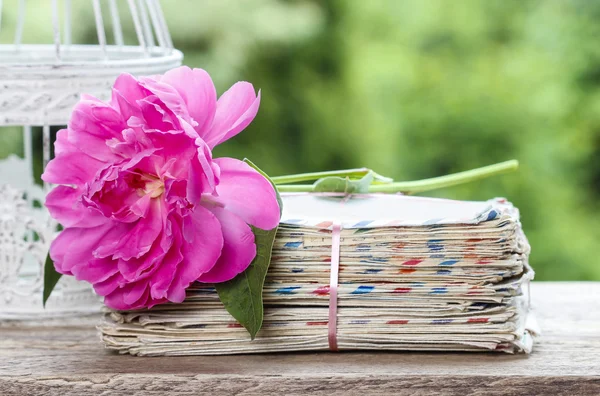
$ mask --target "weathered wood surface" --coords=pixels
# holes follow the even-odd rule
[[[0,323],[0,395],[109,395],[122,394],[163,395],[178,392],[182,394],[295,394],[307,392],[326,395],[347,394],[383,394],[498,395],[502,394],[555,395],[600,395],[600,283],[538,283],[532,285],[532,301],[536,315],[543,332],[530,356],[518,356],[490,353],[312,353],[203,357],[146,358],[116,355],[103,350],[94,327],[99,318],[95,317],[43,325],[28,323]]]

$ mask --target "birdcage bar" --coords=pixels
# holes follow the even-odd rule
[[[33,176],[33,172],[32,165],[33,161],[32,146],[33,148],[32,141],[32,128],[29,124],[23,127],[23,135],[24,157],[25,161],[28,166],[28,175]]]
[[[42,128],[43,148],[43,167],[45,168],[50,160],[51,154],[51,145],[50,126],[45,124]]]
[[[159,0],[151,0],[154,5],[156,9],[159,21],[162,27],[162,31],[165,37],[167,46],[170,50],[173,48],[173,44],[169,29]]]
[[[151,0],[147,1],[147,5],[154,30],[156,33],[157,39],[161,47],[168,47],[166,39],[163,31],[163,27],[158,18],[157,11],[154,2]]]
[[[0,33],[2,29],[2,14],[3,6],[3,2],[4,1],[0,0]]]
[[[115,0],[109,0],[109,7],[113,28],[113,35],[116,46],[122,47],[124,44],[123,33],[118,8]]]
[[[61,57],[61,46],[60,27],[58,11],[58,0],[52,0],[52,15],[53,35],[56,57],[57,61],[60,61]]]
[[[137,0],[137,4],[141,18],[142,26],[147,45],[151,50],[155,45],[154,36],[152,33],[152,29],[149,18],[145,2],[141,0]]]
[[[134,0],[128,0],[128,3],[134,26],[137,38],[139,44],[146,56],[149,56],[148,47],[143,32],[139,14]]]
[[[21,44],[22,40],[26,9],[25,6],[25,0],[19,0],[18,9],[17,25],[16,26],[14,43],[17,50],[18,50]]]
[[[72,19],[72,4],[71,0],[64,0],[64,44],[69,47],[72,43],[72,31],[71,27]]]
[[[99,0],[92,0],[95,20],[98,40],[98,44],[105,59],[107,58],[106,43],[106,35],[103,20],[102,13]]]

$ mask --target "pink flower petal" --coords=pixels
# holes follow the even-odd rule
[[[94,98],[81,101],[74,107],[68,127],[68,139],[70,143],[79,148],[79,150],[96,159],[105,162],[111,162],[118,161],[121,157],[115,154],[113,150],[107,145],[107,141],[112,140],[118,140],[122,139],[122,133],[127,127],[121,114],[117,112],[114,108]]]
[[[121,288],[116,289],[111,293],[105,296],[104,302],[107,307],[118,310],[132,310],[150,306],[148,285],[144,283],[136,283],[138,282],[128,284]]]
[[[89,282],[93,284],[103,282],[118,272],[118,268],[114,260],[106,258],[99,259],[93,259],[87,262],[82,262],[78,265],[73,266],[71,271],[77,280],[81,280]]]
[[[228,281],[245,270],[249,266],[256,255],[255,237],[250,227],[241,219],[233,213],[218,207],[210,209],[220,221],[224,239],[224,243],[221,255],[213,268],[208,272],[200,276],[198,281],[206,283],[218,283]]]
[[[68,129],[62,129],[57,132],[57,136],[56,140],[54,144],[55,153],[55,157],[71,152],[76,152],[81,151],[67,139],[69,134]]]
[[[123,278],[121,274],[117,272],[113,275],[102,281],[93,284],[94,290],[99,296],[106,296],[113,292],[121,286],[124,282]]]
[[[200,137],[204,138],[215,116],[217,101],[216,91],[212,80],[206,71],[197,68],[191,69],[185,65],[171,70],[165,73],[161,79],[161,83],[168,84],[175,88],[187,106],[188,113],[195,122],[194,128]]]
[[[124,303],[124,294],[122,290],[117,289],[111,293],[106,295],[104,299],[104,304],[108,307],[115,310],[126,310],[131,309],[131,305]]]
[[[133,306],[137,305],[139,300],[147,300],[148,296],[147,294],[148,286],[147,282],[136,282],[131,284],[127,287],[123,289],[123,302],[128,305]],[[143,301],[139,302],[143,304]],[[146,295],[144,299],[143,298]]]
[[[203,193],[213,194],[216,184],[219,183],[219,174],[220,172],[212,159],[212,154],[210,149],[202,139],[198,138],[195,142],[198,148],[196,154],[189,164],[187,191],[187,198],[189,202],[195,205],[199,203]]]
[[[217,190],[218,196],[210,198],[223,205],[225,209],[234,213],[247,223],[263,230],[269,230],[275,228],[279,223],[280,213],[274,189],[270,182],[246,163],[232,158],[218,158],[213,161],[220,166],[220,181]]]
[[[160,238],[156,239],[148,253],[138,258],[134,258],[127,260],[118,260],[118,267],[119,271],[127,281],[136,281],[150,277],[155,272],[163,266],[163,260],[172,243],[172,237],[170,234],[170,227],[162,232]]]
[[[156,97],[152,97],[148,99],[144,99],[139,101],[142,112],[144,118],[142,127],[146,133],[153,132],[183,133],[179,127],[179,123],[173,121],[178,121],[176,116],[169,111],[161,107]]]
[[[109,221],[101,213],[93,209],[85,207],[79,201],[82,193],[81,188],[74,188],[66,186],[55,186],[47,196],[45,204],[53,218],[57,220],[63,227],[82,227],[84,228],[95,227]]]
[[[150,102],[155,104],[158,111],[161,111],[174,124],[177,118],[191,124],[197,125],[196,121],[193,120],[190,114],[190,109],[184,99],[176,88],[153,77],[141,77],[139,83],[154,95],[138,101],[138,103]],[[198,133],[192,129],[194,138],[198,136]],[[142,111],[144,111],[144,106],[142,105]],[[195,96],[199,95],[196,91]],[[149,119],[145,114],[146,120]],[[162,130],[163,133],[168,130]],[[179,129],[178,133],[182,133]]]
[[[42,176],[42,180],[55,184],[82,185],[91,181],[99,170],[106,166],[106,163],[93,158],[79,151],[75,152],[68,152],[58,156],[48,163]]]
[[[123,120],[127,121],[132,117],[139,117],[142,115],[137,101],[145,98],[151,93],[141,85],[132,75],[123,72],[116,80],[113,86],[111,104],[113,106],[117,109],[122,116]]]
[[[190,284],[196,280],[203,274],[211,270],[214,266],[221,253],[224,243],[223,235],[219,221],[213,213],[201,206],[197,206],[191,214],[184,219],[183,230],[184,239],[181,252],[183,256],[183,261],[179,264],[175,275],[167,293],[168,300],[174,302],[182,302],[185,297],[185,291]]]
[[[151,287],[151,297],[154,299],[162,299],[167,297],[167,293],[170,286],[173,281],[178,267],[183,260],[184,257],[181,251],[183,240],[180,229],[177,227],[173,228],[172,244],[160,265],[160,267],[153,273],[150,281]]]
[[[92,252],[104,237],[112,228],[112,221],[99,226],[90,228],[67,228],[62,231],[52,243],[50,247],[50,256],[54,262],[54,265],[57,271],[63,274],[71,275],[73,266],[87,265],[94,257]]]
[[[260,103],[260,91],[257,97],[253,87],[249,82],[239,82],[234,85],[220,97],[217,103],[216,113],[210,129],[203,137],[203,138],[211,148],[227,140],[236,135],[250,124],[257,114]]]
[[[84,205],[93,208],[108,218],[112,218],[121,222],[133,222],[146,215],[149,209],[152,198],[150,194],[139,194],[146,186],[148,179],[141,168],[148,167],[156,168],[157,163],[161,163],[162,159],[158,160],[158,156],[153,156],[151,151],[139,153],[127,163],[122,163],[119,167],[111,166],[99,172],[94,181],[89,184],[86,192],[82,199]],[[129,170],[135,167],[135,171]]]
[[[146,216],[141,218],[130,228],[128,232],[122,235],[119,241],[114,247],[112,254],[112,259],[122,259],[127,260],[140,257],[148,252],[160,234],[164,226],[167,214],[162,200],[155,199],[150,202],[150,208]]]

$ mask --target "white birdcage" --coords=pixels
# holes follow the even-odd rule
[[[36,183],[33,171],[37,156],[41,156],[43,167],[50,160],[52,151],[52,131],[67,124],[72,108],[83,92],[104,99],[110,98],[110,88],[119,74],[125,72],[137,75],[148,75],[162,73],[181,64],[182,53],[173,47],[159,0],[75,0],[80,8],[84,2],[93,16],[97,39],[94,45],[73,44],[71,29],[78,23],[72,19],[73,1],[67,0],[36,3],[50,7],[47,24],[52,25],[51,44],[36,44],[23,42],[28,6],[26,0],[15,0],[9,10],[7,0],[0,0],[0,33],[6,33],[6,16],[10,10],[15,17],[13,25],[14,41],[9,44],[0,44],[0,135],[22,128],[23,146],[23,158],[13,154],[0,161],[0,319],[14,319],[69,315],[98,311],[100,307],[99,299],[87,284],[79,283],[69,276],[61,279],[49,300],[45,310],[42,306],[43,267],[48,248],[57,228],[42,205],[48,186]],[[136,45],[126,45],[123,37],[126,28],[135,33]],[[42,151],[36,156],[36,133],[41,128]]]

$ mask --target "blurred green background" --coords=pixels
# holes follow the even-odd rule
[[[600,210],[600,1],[584,0],[325,0],[162,0],[162,4],[176,47],[184,51],[186,65],[205,68],[213,77],[220,93],[239,80],[248,80],[263,91],[260,113],[248,129],[216,150],[215,156],[249,157],[271,175],[366,166],[398,180],[426,178],[515,158],[522,162],[519,172],[427,194],[458,199],[483,200],[496,196],[506,196],[520,208],[525,230],[533,248],[531,259],[539,280],[600,280]],[[28,19],[25,40],[51,42],[50,1],[28,1]],[[74,0],[74,33],[79,42],[96,42],[90,1]],[[20,150],[20,134],[0,134],[0,157]],[[14,16],[9,0],[5,1],[5,20],[9,25]],[[134,38],[132,26],[125,26],[130,43]],[[2,31],[2,43],[12,40]]]

